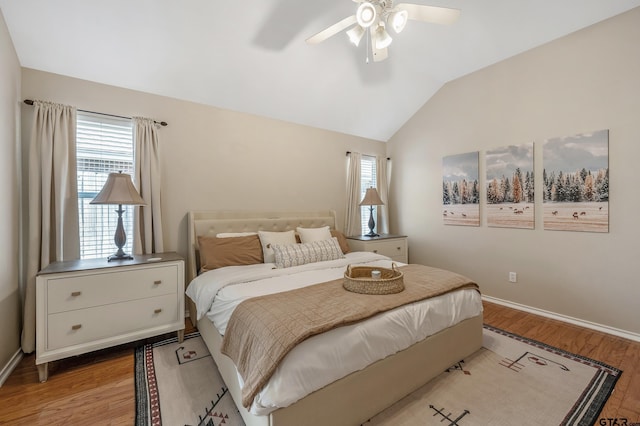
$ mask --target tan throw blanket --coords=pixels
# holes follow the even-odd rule
[[[248,299],[237,306],[230,318],[222,343],[221,352],[232,359],[244,381],[242,392],[242,404],[248,409],[255,396],[271,377],[280,362],[295,345],[312,336],[340,326],[350,324],[403,305],[464,288],[473,288],[479,291],[477,284],[463,276],[449,271],[415,264],[401,267],[404,277],[405,291],[388,295],[368,295],[349,292],[343,288],[343,278],[290,291]]]

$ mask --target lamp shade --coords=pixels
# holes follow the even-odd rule
[[[351,43],[355,45],[356,46],[358,46],[362,38],[365,33],[365,29],[359,25],[355,25],[352,29],[348,30],[346,34],[347,34]]]
[[[386,30],[383,22],[381,22],[375,31],[375,43],[376,49],[384,49],[390,45],[392,41],[392,37],[388,33]]]
[[[358,8],[356,14],[357,23],[363,28],[367,28],[373,25],[376,20],[377,16],[377,12],[376,7],[371,3],[365,0]]]
[[[110,173],[102,189],[90,203],[91,204],[107,204],[130,205],[146,205],[145,201],[141,197],[133,184],[130,175],[121,173]]]
[[[406,25],[408,18],[408,14],[407,10],[395,10],[390,14],[388,18],[395,33],[398,34],[403,30]]]
[[[376,188],[371,187],[366,190],[365,196],[359,205],[361,206],[365,206],[367,205],[371,206],[376,205],[384,205],[383,201],[381,200],[377,191]]]

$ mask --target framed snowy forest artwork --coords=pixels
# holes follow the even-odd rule
[[[479,163],[479,152],[474,152],[443,157],[443,212],[444,224],[449,225],[480,226],[479,189],[479,175],[478,171]]]
[[[487,203],[486,210],[488,227],[497,227],[534,229],[535,218],[534,211],[534,148],[533,143],[519,145],[512,145],[486,151],[486,197]]]
[[[545,142],[543,152],[543,210],[544,230],[584,231],[605,233],[609,231],[609,197],[608,130],[601,130],[596,132],[579,134],[572,136],[550,139]]]

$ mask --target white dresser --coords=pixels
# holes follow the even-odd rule
[[[109,262],[105,259],[81,260],[51,263],[36,276],[36,361],[41,382],[48,379],[48,362],[136,340],[174,331],[178,331],[178,338],[182,341],[184,334],[184,259],[175,253],[160,253],[151,255],[134,256],[134,260],[126,260]]]
[[[403,263],[408,263],[408,247],[407,236],[387,234],[382,234],[376,237],[368,237],[363,235],[359,236],[353,236],[347,237],[349,246],[352,251],[366,251],[381,254],[389,257],[393,260]]]

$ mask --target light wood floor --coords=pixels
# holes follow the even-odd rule
[[[55,362],[49,364],[49,380],[43,384],[39,383],[33,355],[26,356],[0,389],[0,425],[133,425],[135,415],[134,396],[134,363],[133,350],[135,343]],[[628,424],[640,421],[640,344],[624,339],[485,302],[484,321],[488,324],[575,353],[598,360],[623,370],[614,392],[601,414],[601,418],[626,418]],[[190,322],[186,319],[187,333],[193,331]]]

